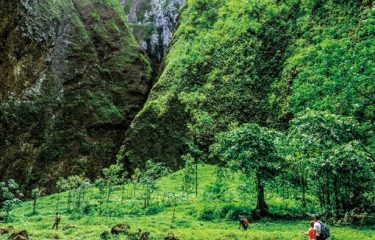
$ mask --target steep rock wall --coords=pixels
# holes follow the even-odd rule
[[[128,20],[137,38],[142,49],[146,51],[152,58],[159,62],[161,61],[172,40],[173,33],[178,22],[178,14],[183,5],[186,0],[120,0],[121,4],[123,5],[128,16]]]
[[[20,0],[14,1],[0,0],[0,140],[0,180],[16,176],[27,188],[37,183],[49,187],[57,177],[73,174],[84,174],[93,178],[103,167],[113,162],[119,147],[123,140],[127,129],[134,117],[144,104],[150,87],[151,69],[149,61],[140,49],[127,23],[123,9],[117,0],[95,1],[81,0],[63,0],[59,1],[39,0]]]

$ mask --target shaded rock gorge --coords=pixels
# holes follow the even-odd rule
[[[114,162],[119,147],[123,141],[127,129],[134,117],[143,106],[151,85],[152,68],[147,56],[140,49],[127,23],[126,16],[118,0],[99,1],[71,0],[52,1],[46,0],[20,0],[14,1],[0,0],[0,42],[0,179],[17,178],[26,189],[35,184],[43,186],[51,186],[58,177],[83,173],[92,178],[104,167]]]

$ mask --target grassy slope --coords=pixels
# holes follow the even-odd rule
[[[146,216],[141,212],[142,201],[129,198],[130,185],[126,187],[126,200],[121,204],[121,193],[120,188],[112,197],[107,216],[99,216],[94,212],[82,216],[70,215],[63,211],[61,230],[57,231],[51,230],[56,203],[57,194],[44,197],[38,203],[38,215],[30,215],[32,203],[26,202],[12,212],[16,220],[11,224],[17,229],[27,229],[33,239],[99,239],[99,234],[119,223],[129,223],[134,231],[140,228],[145,231],[149,231],[154,239],[161,239],[169,233],[173,233],[181,239],[273,239],[298,240],[306,239],[300,232],[307,229],[308,221],[263,221],[251,224],[250,230],[246,232],[238,230],[237,222],[223,220],[219,221],[206,222],[197,220],[200,210],[208,205],[216,205],[221,203],[212,201],[206,201],[201,197],[196,198],[191,195],[188,200],[180,200],[176,209],[176,221],[171,225],[173,207],[165,207],[164,211],[154,215]],[[369,240],[375,238],[375,233],[368,228],[332,227],[333,235],[331,239],[353,239]],[[162,202],[164,193],[173,192],[180,192],[183,172],[179,171],[169,176],[161,179],[158,183],[160,187],[153,200],[154,202]],[[206,165],[200,168],[200,196],[209,184],[213,184],[215,172],[214,167]],[[91,189],[85,205],[94,205],[98,194],[97,189]],[[62,193],[60,197],[60,207],[65,209],[67,193]],[[229,188],[233,191],[239,180],[235,177]],[[66,225],[72,225],[73,227],[63,230]],[[166,198],[165,205],[170,206]],[[1,239],[8,239],[4,235]],[[112,239],[125,239],[122,237]]]

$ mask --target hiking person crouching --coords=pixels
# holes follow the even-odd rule
[[[249,221],[248,218],[247,218],[243,216],[239,216],[239,224],[240,222],[239,229],[241,228],[241,225],[243,229],[246,230],[247,230],[249,225]]]

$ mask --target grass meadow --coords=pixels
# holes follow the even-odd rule
[[[193,193],[187,196],[181,194],[183,171],[179,171],[158,180],[158,189],[153,196],[150,208],[143,209],[143,202],[137,190],[132,197],[133,185],[127,185],[123,189],[120,185],[112,195],[108,206],[105,202],[100,208],[98,204],[99,191],[95,188],[90,188],[85,197],[85,201],[82,208],[79,212],[66,212],[66,205],[67,193],[54,194],[40,198],[37,203],[37,214],[32,214],[32,202],[26,202],[12,211],[12,223],[0,223],[0,227],[12,226],[18,230],[27,230],[31,239],[65,239],[69,240],[90,239],[100,239],[100,234],[106,231],[110,231],[111,227],[120,223],[125,223],[131,225],[131,230],[135,232],[139,230],[150,232],[150,239],[163,239],[167,236],[174,236],[179,239],[190,240],[233,240],[237,239],[258,240],[299,240],[308,239],[300,232],[308,230],[309,220],[280,220],[264,219],[251,223],[248,231],[239,230],[238,222],[229,216],[235,214],[232,209],[223,213],[225,206],[243,206],[254,207],[254,200],[251,194],[247,194],[248,203],[241,200],[236,188],[240,181],[237,175],[233,173],[232,180],[228,184],[227,196],[226,200],[214,200],[204,191],[215,182],[215,167],[208,165],[200,165],[199,170],[199,193],[197,197]],[[331,240],[375,240],[375,228],[367,227],[340,226],[331,226]],[[275,194],[269,194],[268,201],[271,211],[282,211],[298,205],[291,200],[282,200]],[[56,205],[62,214],[62,218],[59,230],[52,230]],[[127,239],[125,235],[111,235],[109,239]],[[0,240],[8,239],[8,235],[0,235]],[[101,213],[98,209],[102,209]]]

